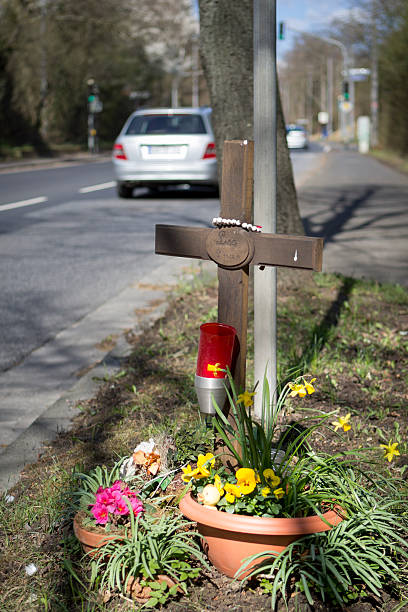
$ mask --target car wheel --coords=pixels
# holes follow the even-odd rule
[[[131,198],[133,193],[133,187],[130,187],[122,183],[117,183],[117,193],[120,198]]]

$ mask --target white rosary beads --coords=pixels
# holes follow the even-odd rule
[[[235,226],[240,227],[248,231],[257,232],[262,232],[262,226],[253,225],[249,223],[244,223],[246,222],[241,223],[241,221],[236,219],[229,219],[218,217],[214,217],[212,221],[213,225],[217,227],[231,227]]]

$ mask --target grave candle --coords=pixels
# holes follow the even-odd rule
[[[197,365],[195,379],[195,388],[196,390],[201,412],[206,415],[215,414],[212,398],[216,401],[219,406],[223,407],[226,397],[226,368],[231,370],[236,332],[234,327],[229,325],[213,322],[200,325],[200,336],[197,360]]]

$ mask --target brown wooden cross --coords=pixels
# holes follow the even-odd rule
[[[218,321],[233,326],[237,331],[238,344],[233,374],[237,389],[243,389],[245,385],[247,334],[249,265],[267,265],[321,271],[323,239],[318,238],[249,232],[241,227],[230,227],[214,229],[164,225],[156,225],[155,253],[160,254],[201,259],[205,260],[212,259],[218,266]],[[224,142],[220,217],[234,219],[251,224],[252,212],[253,166],[254,143],[250,141],[233,141]]]

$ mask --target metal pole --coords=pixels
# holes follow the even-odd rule
[[[193,61],[192,72],[192,107],[199,107],[199,55],[198,38],[194,36],[192,44],[192,57]]]
[[[276,137],[277,132],[276,117],[277,82],[276,77],[276,0],[254,0],[254,140],[255,144],[254,163],[254,220],[257,225],[261,225],[265,232],[276,233],[277,152]],[[254,359],[255,381],[259,381],[259,391],[256,396],[255,407],[255,415],[260,417],[262,405],[262,385],[265,368],[268,376],[271,393],[275,393],[277,385],[276,339],[277,335],[276,320],[277,274],[274,266],[263,270],[254,269],[254,304],[255,308],[254,329]]]
[[[179,78],[180,78],[178,73],[174,74],[173,73],[172,79],[171,100],[171,107],[173,108],[177,108],[178,106],[178,94]]]
[[[371,145],[375,148],[378,144],[378,54],[377,35],[376,20],[375,3],[372,1],[372,38],[371,61],[371,81],[370,96],[371,118]]]
[[[349,114],[350,116],[350,140],[352,141],[354,140],[355,130],[355,85],[353,79],[349,77],[348,76],[349,82],[350,100],[351,106],[351,110]]]
[[[333,129],[333,58],[328,56],[327,61],[327,85],[328,115],[328,127],[327,125],[328,136],[332,135]]]

